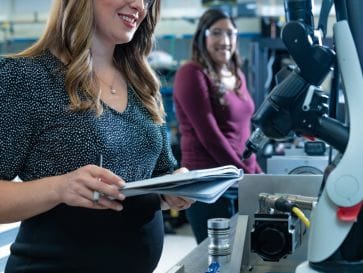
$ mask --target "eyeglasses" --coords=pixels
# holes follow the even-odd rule
[[[206,36],[210,36],[219,39],[223,37],[223,35],[226,35],[229,39],[236,38],[237,34],[238,34],[238,30],[236,29],[228,29],[226,30],[218,28],[214,28],[212,29],[207,29],[205,33],[206,33]]]
[[[152,3],[153,5],[154,0],[143,0],[144,8],[144,10],[146,10],[151,7]]]

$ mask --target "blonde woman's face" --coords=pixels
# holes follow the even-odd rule
[[[144,9],[144,0],[93,0],[95,24],[95,38],[101,41],[110,44],[122,44],[131,41],[137,29],[147,14],[147,9]]]
[[[209,54],[213,61],[218,65],[222,66],[228,63],[236,49],[237,39],[237,31],[229,19],[222,19],[217,21],[207,29],[205,34],[206,36],[206,47]]]

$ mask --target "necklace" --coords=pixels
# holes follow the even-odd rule
[[[118,92],[117,91],[114,87],[114,83],[116,75],[117,72],[115,71],[113,76],[111,84],[109,84],[96,75],[97,79],[103,83],[107,86],[108,86],[109,90],[112,95],[114,95]]]

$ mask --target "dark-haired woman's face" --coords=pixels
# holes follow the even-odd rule
[[[148,10],[145,5],[145,1],[141,0],[93,0],[95,23],[96,27],[95,34],[95,39],[101,42],[111,43],[112,45],[124,43],[131,41],[137,29],[147,14]]]
[[[236,49],[237,39],[237,31],[229,19],[222,19],[217,21],[207,29],[205,34],[206,38],[206,47],[209,54],[212,59],[217,65],[221,67],[229,62],[232,56]]]

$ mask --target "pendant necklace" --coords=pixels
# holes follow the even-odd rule
[[[98,80],[99,80],[107,86],[108,86],[109,90],[112,95],[114,95],[118,92],[117,91],[114,87],[114,83],[116,75],[117,72],[115,70],[111,84],[109,84],[102,80],[100,77],[96,76]]]

